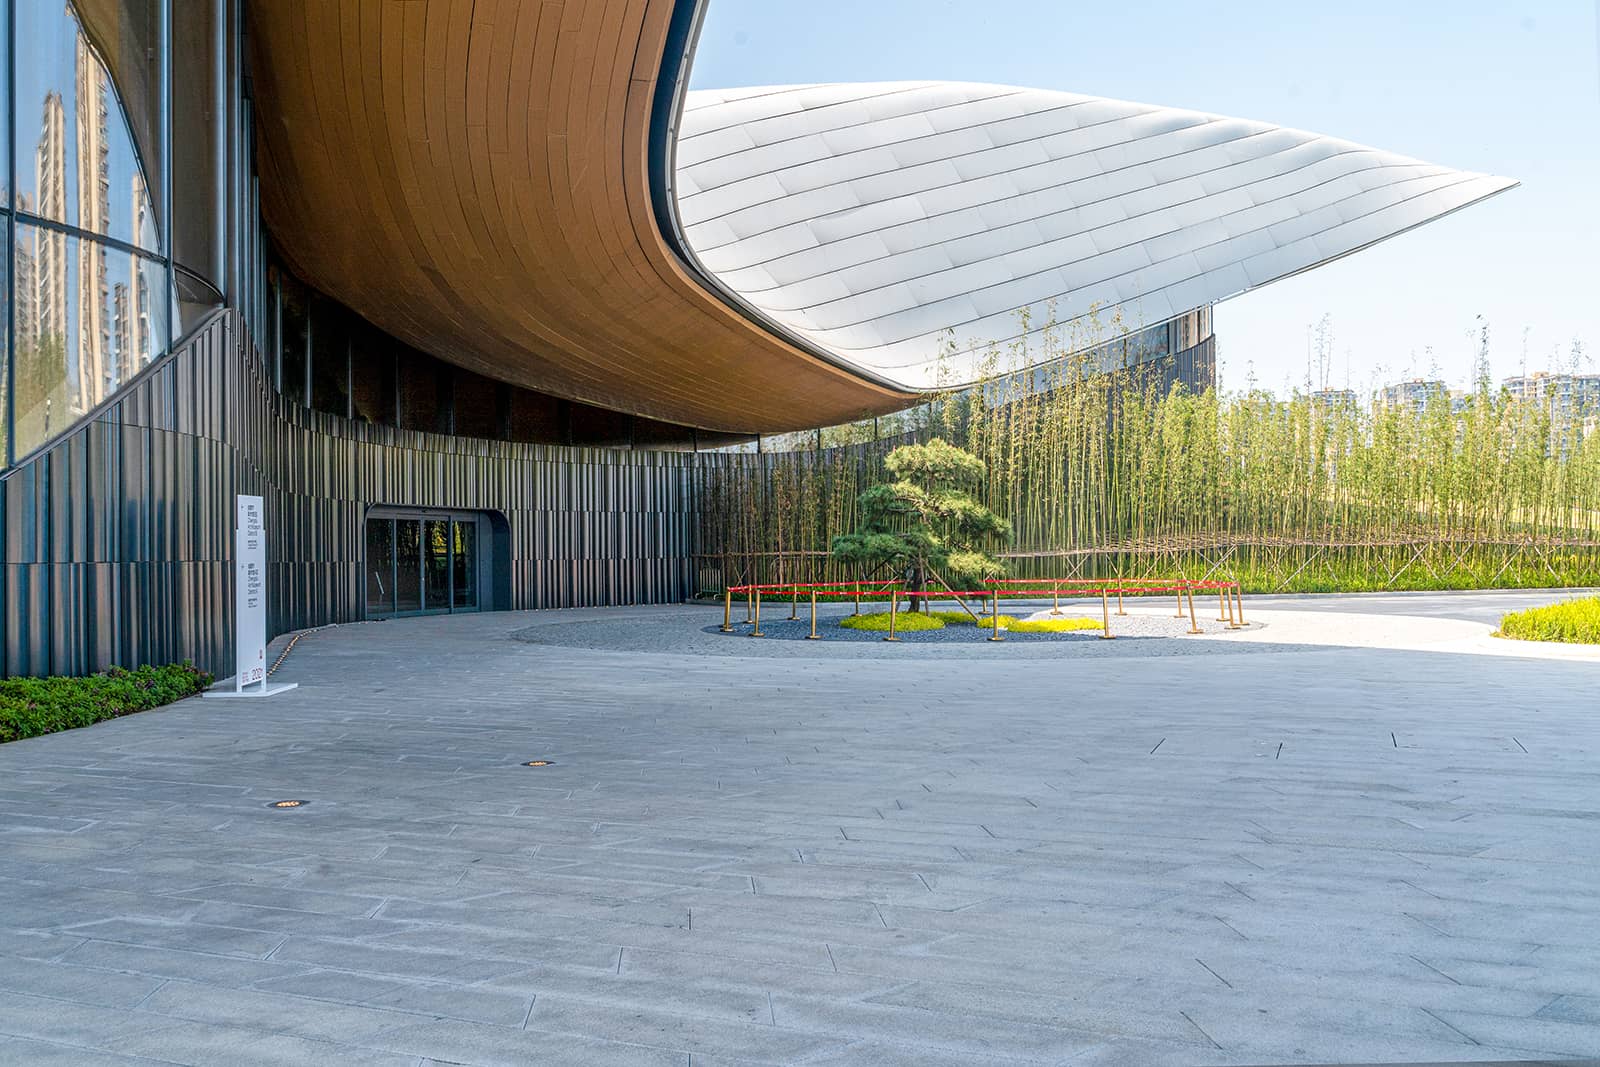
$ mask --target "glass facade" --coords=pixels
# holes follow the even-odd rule
[[[464,612],[480,610],[481,563],[478,552],[480,519],[476,514],[458,512],[434,513],[378,509],[366,519],[365,615],[370,618],[423,613]]]
[[[19,213],[13,232],[12,269],[17,310],[13,320],[11,438],[15,455],[24,455],[61,433],[108,398],[166,348],[165,266],[157,261],[83,235],[35,224]]]
[[[169,4],[185,9],[187,17],[224,0],[0,0],[0,33],[8,36],[0,63],[9,90],[0,114],[0,235],[5,242],[3,363],[0,462],[9,465],[60,435],[123,388],[149,364],[168,350],[176,328],[172,310],[180,305],[165,233],[169,144],[167,115]],[[226,135],[220,115],[214,113],[185,127],[182,137],[215,142]],[[194,197],[185,209],[220,217],[225,209],[218,199]],[[187,287],[204,293],[216,282],[195,274]],[[223,37],[214,33],[209,47],[220,56]],[[221,293],[204,298],[214,307]]]

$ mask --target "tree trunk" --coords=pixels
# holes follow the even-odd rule
[[[910,610],[927,613],[931,610],[928,598],[922,595],[926,586],[926,569],[922,561],[918,560],[908,569],[907,586],[910,597]]]

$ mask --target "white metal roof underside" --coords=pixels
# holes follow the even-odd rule
[[[1066,336],[1090,340],[1156,323],[1345,255],[1516,185],[1513,180],[1441,167],[1336,139],[1258,122],[1066,93],[981,84],[924,82],[786,86],[687,93],[676,150],[675,194],[685,239],[704,270],[757,313],[851,365],[909,388],[973,380],[984,350],[1019,337],[1024,308],[1033,332],[1053,319]],[[949,329],[956,349],[938,383],[940,350]]]

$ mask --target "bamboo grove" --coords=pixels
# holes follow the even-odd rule
[[[1002,558],[1021,577],[1228,576],[1259,592],[1600,585],[1600,435],[1593,422],[1543,400],[1518,400],[1483,379],[1470,395],[1395,406],[1300,392],[1286,400],[1256,389],[1237,393],[1165,391],[1146,367],[1105,367],[1104,355],[1078,358],[1047,351],[1044,370],[1020,371],[1030,363],[1024,342],[989,353],[985,386],[943,393],[897,419],[860,423],[801,437],[811,447],[782,452],[704,456],[699,475],[699,582],[706,591],[737,580],[789,581],[851,578],[825,556],[830,536],[855,527],[857,494],[881,477],[881,459],[896,443],[938,435],[978,455],[989,467],[982,503],[1012,520],[1016,538]],[[1060,341],[1047,331],[1044,343],[1069,351]]]

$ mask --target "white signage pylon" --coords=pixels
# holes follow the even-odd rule
[[[240,494],[237,498],[237,522],[235,534],[235,574],[236,580],[235,619],[236,669],[233,689],[210,690],[204,695],[212,697],[252,697],[267,696],[296,688],[296,683],[269,684],[267,680],[266,649],[266,539],[263,497]]]

